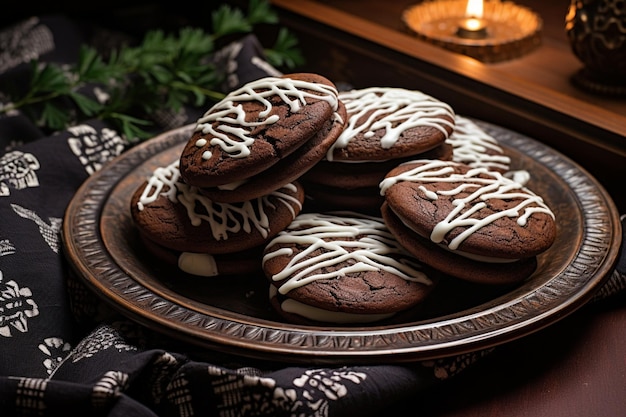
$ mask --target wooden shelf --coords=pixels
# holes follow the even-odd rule
[[[587,169],[602,182],[621,208],[625,208],[619,179],[626,177],[626,100],[597,96],[578,89],[570,83],[570,77],[583,66],[571,51],[564,29],[565,16],[569,1],[545,2],[528,0],[518,2],[537,12],[544,22],[541,45],[534,51],[517,59],[496,63],[485,63],[422,41],[412,34],[402,21],[402,11],[417,2],[408,0],[389,2],[369,0],[273,0],[272,4],[280,11],[283,23],[298,34],[307,59],[306,69],[324,74],[336,82],[345,82],[357,88],[375,85],[389,85],[418,89],[450,103],[458,113],[479,118],[514,130],[542,141],[570,157]]]

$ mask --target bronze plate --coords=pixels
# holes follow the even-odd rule
[[[67,209],[62,230],[65,251],[71,264],[92,290],[126,316],[154,330],[209,348],[253,358],[292,363],[327,363],[331,364],[405,362],[437,358],[488,348],[529,334],[556,322],[583,305],[609,276],[617,260],[621,241],[621,226],[617,209],[609,196],[596,180],[574,162],[539,142],[501,127],[478,121],[481,126],[500,141],[513,160],[512,169],[527,169],[533,175],[529,187],[544,198],[557,216],[558,234],[555,244],[538,259],[538,269],[528,280],[513,287],[486,287],[446,279],[407,321],[370,326],[348,327],[313,327],[285,323],[269,308],[268,283],[263,276],[200,278],[188,276],[146,254],[138,240],[130,215],[130,197],[153,169],[176,160],[193,127],[187,126],[160,135],[131,149],[91,176],[79,189]]]

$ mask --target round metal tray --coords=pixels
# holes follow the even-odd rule
[[[62,230],[64,249],[71,264],[92,290],[126,316],[154,330],[212,349],[253,358],[292,363],[361,363],[404,362],[438,358],[490,347],[527,335],[554,323],[583,305],[610,274],[617,260],[621,239],[621,225],[616,207],[601,185],[581,167],[561,154],[537,141],[495,125],[475,121],[500,142],[512,159],[512,169],[526,169],[532,174],[528,187],[541,195],[556,214],[558,236],[553,246],[538,258],[538,269],[529,279],[512,287],[487,287],[449,279],[439,285],[424,304],[407,321],[370,326],[348,327],[320,327],[289,324],[280,319],[268,304],[268,281],[262,276],[200,278],[188,276],[150,256],[142,247],[130,217],[130,196],[153,170],[174,160],[189,137],[193,126],[186,126],[163,134],[133,148],[93,175],[80,187],[67,209]]]

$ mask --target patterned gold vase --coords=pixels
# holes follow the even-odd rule
[[[594,93],[617,96],[626,95],[626,2],[622,0],[571,0],[565,21],[566,32],[573,52],[584,65],[582,69],[572,76],[572,81],[575,85]]]

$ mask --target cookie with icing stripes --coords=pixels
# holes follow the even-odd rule
[[[187,184],[201,188],[220,187],[233,190],[239,183],[245,182],[287,158],[311,140],[317,140],[324,151],[329,148],[342,130],[345,119],[337,112],[341,110],[336,87],[332,82],[319,74],[299,73],[285,75],[281,77],[268,77],[253,81],[232,92],[206,112],[197,122],[194,133],[182,151],[180,158],[180,169],[182,178]],[[321,159],[325,153],[317,152],[313,158]],[[284,178],[274,189],[286,184]],[[326,135],[319,136],[320,131]]]
[[[418,91],[399,88],[373,87],[339,92],[339,99],[346,107],[348,114],[348,120],[341,134],[327,153],[324,159],[302,177],[305,188],[308,183],[317,184],[316,191],[325,185],[336,195],[340,193],[362,195],[366,192],[377,198],[370,205],[344,206],[344,209],[377,211],[381,203],[377,188],[387,172],[396,165],[408,159],[419,157],[423,158],[452,159],[452,146],[445,141],[453,131],[455,123],[455,115],[453,109],[446,103]],[[321,192],[312,195],[313,199],[332,204],[334,198]],[[343,199],[346,204],[350,200]]]
[[[219,264],[218,259],[225,261],[233,258],[233,254],[257,254],[257,260],[260,266],[260,251],[256,250],[261,247],[282,230],[300,213],[304,199],[304,191],[297,182],[287,184],[283,187],[262,197],[241,203],[216,203],[207,198],[194,187],[182,181],[177,160],[166,166],[156,168],[148,179],[138,187],[131,198],[131,215],[135,226],[142,238],[154,245],[146,245],[155,253],[163,255],[162,259],[171,259],[171,255],[164,255],[173,252],[177,258],[177,264],[184,270],[195,275],[209,274],[208,270]],[[205,266],[205,271],[200,274],[198,270],[201,264]],[[247,265],[242,258],[241,267]],[[163,249],[158,252],[155,247]]]
[[[289,226],[266,245],[263,258],[263,270],[270,283],[270,300],[275,309],[289,321],[304,323],[322,323],[345,324],[378,322],[389,319],[420,304],[435,286],[437,279],[398,243],[380,218],[351,212],[330,212],[326,213],[301,213]]]
[[[257,198],[274,190],[287,183],[298,180],[310,170],[315,168],[318,163],[322,160],[343,129],[347,114],[344,105],[340,102],[333,118],[328,120],[325,126],[320,130],[309,140],[305,144],[289,155],[262,172],[242,181],[215,187],[200,188],[201,192],[214,201],[225,202],[239,202]]]
[[[481,168],[472,168],[465,164],[452,161],[420,160],[403,164],[392,170],[380,184],[381,193],[386,200],[381,210],[384,221],[396,238],[417,258],[423,262],[447,274],[470,281],[485,283],[510,283],[520,281],[532,274],[536,266],[536,256],[548,250],[555,241],[557,230],[554,214],[542,198],[521,184],[504,176],[499,172]]]
[[[455,127],[453,133],[445,142],[452,146],[453,152],[452,160],[458,162],[464,163],[474,168],[484,167],[490,170],[505,173],[510,170],[511,158],[500,145],[497,139],[489,134],[471,119],[457,114],[455,117]]]
[[[384,200],[379,191],[379,185],[386,173],[401,163],[414,159],[414,156],[383,161],[356,163],[344,163],[330,162],[326,160],[321,161],[300,178],[301,182],[305,185],[305,191],[311,202],[317,207],[322,207],[326,210],[349,210],[367,213],[373,215],[380,215],[380,207]],[[453,150],[451,145],[445,144],[419,155],[423,158],[448,160],[452,160]]]

